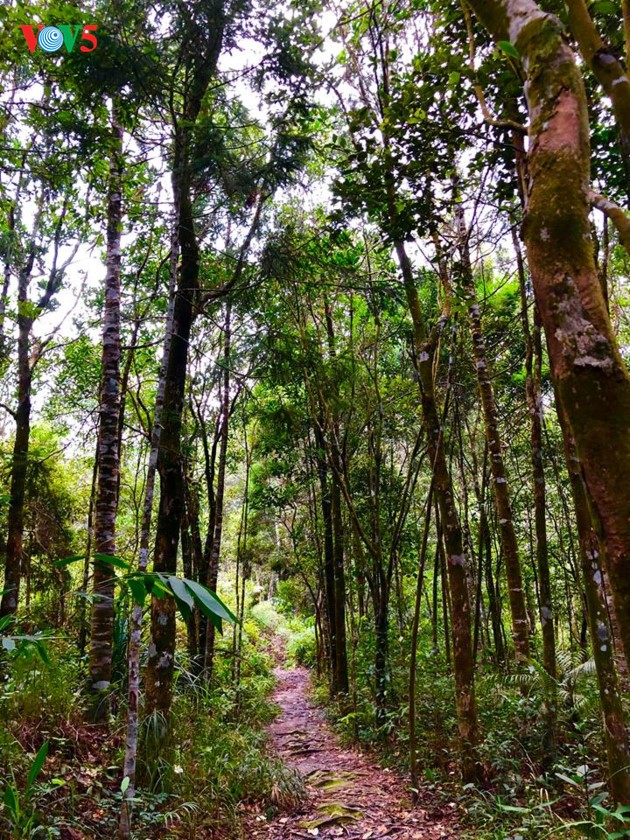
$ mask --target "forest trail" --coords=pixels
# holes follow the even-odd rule
[[[405,793],[408,783],[395,771],[387,771],[372,761],[369,756],[357,749],[341,746],[338,738],[326,722],[323,711],[314,706],[309,697],[309,671],[301,667],[289,668],[280,664],[275,670],[277,682],[274,698],[283,711],[269,728],[271,747],[287,765],[299,771],[306,783],[307,799],[297,810],[289,815],[281,812],[269,822],[260,814],[249,827],[247,837],[280,840],[341,837],[368,840],[392,838],[396,840],[434,840],[461,836],[461,828],[455,822],[455,814],[446,814],[433,802],[424,802],[414,807]]]

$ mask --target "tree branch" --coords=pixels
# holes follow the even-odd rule
[[[589,199],[592,206],[602,212],[605,216],[611,220],[619,235],[620,241],[626,251],[630,254],[630,218],[622,208],[613,201],[596,192],[591,191],[589,195]]]

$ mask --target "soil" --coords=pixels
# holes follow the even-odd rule
[[[408,795],[408,783],[396,772],[378,765],[370,756],[356,748],[343,746],[326,721],[322,710],[314,706],[309,697],[309,671],[303,668],[289,668],[280,665],[276,670],[277,685],[274,698],[283,711],[269,729],[271,747],[287,765],[297,770],[304,779],[307,795],[303,803],[292,813],[280,812],[270,819],[264,814],[252,815],[247,830],[247,837],[271,840],[284,840],[341,837],[368,840],[391,838],[398,840],[432,840],[461,837],[463,830],[457,823],[457,804],[438,802],[433,791],[420,792],[419,803],[413,806]]]

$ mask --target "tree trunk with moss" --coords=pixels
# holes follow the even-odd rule
[[[530,120],[528,162],[529,192],[523,232],[536,298],[544,325],[552,373],[558,398],[564,408],[605,545],[609,576],[626,658],[630,657],[630,499],[626,486],[630,469],[630,378],[620,355],[595,266],[589,216],[590,147],[587,103],[582,79],[573,53],[563,37],[561,24],[555,17],[542,11],[533,0],[471,0],[471,4],[497,41],[510,41],[519,53],[527,77],[525,86]]]

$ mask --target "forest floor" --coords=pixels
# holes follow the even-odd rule
[[[458,824],[455,804],[437,801],[435,792],[420,793],[420,802],[414,806],[405,794],[408,784],[397,772],[380,767],[370,756],[356,748],[343,746],[325,719],[324,711],[314,706],[310,699],[310,672],[305,668],[280,665],[275,669],[277,684],[273,699],[281,708],[281,714],[269,728],[270,746],[286,764],[299,772],[305,780],[307,798],[293,813],[280,812],[269,820],[264,814],[252,815],[246,837],[273,840],[282,840],[341,837],[369,840],[392,837],[396,840],[432,840],[461,837],[462,827]]]

